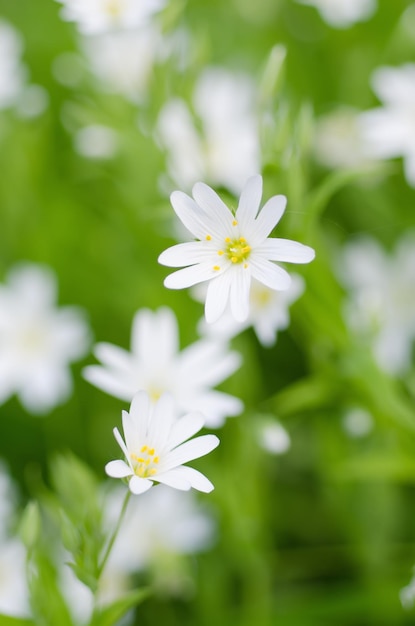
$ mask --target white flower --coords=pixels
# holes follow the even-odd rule
[[[0,613],[19,617],[26,616],[29,610],[28,593],[26,582],[26,551],[22,543],[14,539],[7,539],[0,542]]]
[[[108,475],[117,478],[127,478],[131,492],[135,494],[143,493],[152,487],[155,481],[182,490],[188,490],[192,487],[200,491],[208,493],[214,488],[211,482],[200,472],[183,464],[207,454],[217,447],[219,440],[215,435],[204,435],[188,440],[204,426],[204,418],[201,413],[190,413],[178,419],[176,417],[173,397],[167,393],[163,394],[156,403],[152,403],[146,391],[140,391],[133,398],[129,413],[123,410],[122,417],[125,442],[116,427],[114,431],[114,435],[125,456],[126,461],[118,460],[109,462],[105,468]]]
[[[162,41],[160,31],[153,24],[144,30],[123,31],[103,34],[85,39],[81,44],[92,72],[108,91],[118,93],[134,102],[140,102],[145,97],[155,61],[161,49]]]
[[[179,413],[200,409],[206,417],[206,425],[215,427],[222,425],[226,417],[237,415],[243,411],[243,405],[239,399],[211,388],[223,381],[239,367],[241,360],[237,352],[229,352],[224,344],[208,339],[196,342],[180,352],[178,348],[178,324],[173,312],[165,306],[154,313],[146,308],[138,311],[134,317],[131,344],[131,353],[111,344],[101,343],[96,346],[94,352],[104,366],[90,366],[84,369],[85,379],[108,393],[124,400],[130,401],[138,390],[145,390],[153,401],[157,400],[163,392],[167,391],[173,394]]]
[[[153,489],[130,502],[124,519],[122,528],[108,562],[108,570],[132,573],[151,567],[163,566],[163,558],[171,555],[192,554],[205,549],[211,545],[214,533],[213,520],[199,504],[192,492],[180,492],[159,484],[158,489]],[[117,490],[110,499],[110,514],[120,510],[123,498],[123,490]],[[116,519],[110,525],[114,527]]]
[[[269,453],[276,455],[283,454],[288,451],[291,446],[291,442],[290,435],[282,425],[281,423],[270,417],[261,421],[258,428],[258,438],[260,446]]]
[[[74,145],[77,152],[86,158],[95,159],[107,159],[113,157],[117,151],[118,143],[118,137],[116,131],[108,127],[96,124],[87,126],[78,131],[74,137]]]
[[[414,574],[412,578],[408,584],[401,589],[399,593],[401,604],[404,609],[409,610],[413,608],[415,599],[415,569]]]
[[[350,437],[357,438],[366,437],[373,428],[373,417],[368,411],[360,407],[352,407],[345,412],[342,418],[342,424],[345,431]]]
[[[304,290],[304,282],[301,276],[292,273],[291,277],[292,281],[290,286],[285,291],[276,291],[266,286],[254,279],[252,280],[249,298],[250,303],[249,314],[247,320],[239,323],[235,321],[228,307],[223,315],[214,324],[207,324],[204,317],[201,321],[200,326],[201,333],[228,340],[240,333],[247,328],[252,326],[261,344],[265,347],[269,347],[275,344],[277,337],[278,330],[285,330],[290,324],[289,306],[300,297]],[[196,298],[200,300],[203,292],[203,301],[206,294],[205,284],[195,286],[204,288],[196,291]]]
[[[26,76],[26,71],[21,62],[22,45],[21,40],[15,29],[7,23],[0,20],[0,109],[6,108],[15,104],[19,97],[24,87]]]
[[[254,112],[255,85],[249,75],[233,73],[221,67],[210,67],[203,72],[196,84],[193,96],[193,104],[196,115],[200,121],[201,131],[197,131],[197,125],[186,103],[178,97],[170,101],[161,110],[157,125],[157,135],[160,143],[167,150],[167,166],[170,177],[178,187],[189,191],[196,181],[203,179],[215,185],[224,186],[236,194],[241,192],[241,181],[245,181],[251,172],[260,170],[260,154],[257,123]]]
[[[348,107],[341,107],[321,117],[317,121],[314,140],[314,150],[317,160],[323,165],[330,168],[356,168],[369,164],[369,159],[365,142],[362,135],[359,120],[358,113],[355,109]]]
[[[341,272],[344,281],[351,291],[351,295],[346,312],[350,324],[372,340],[374,355],[379,366],[388,373],[399,374],[410,366],[412,354],[412,344],[415,338],[415,233],[408,233],[399,241],[394,254],[387,255],[376,241],[367,238],[352,242],[346,247],[341,262]]]
[[[60,309],[55,308],[56,288],[56,279],[49,268],[32,265],[23,265],[10,272],[8,285],[0,287],[0,402],[6,401],[9,396],[16,393],[26,410],[33,413],[44,413],[65,400],[70,395],[72,384],[68,363],[82,357],[86,352],[89,344],[88,329],[81,312],[77,309],[67,307]]]
[[[377,6],[376,0],[298,0],[303,4],[315,6],[320,13],[323,19],[331,26],[338,28],[348,28],[356,22],[364,21],[371,17],[375,11]]]
[[[166,4],[166,0],[57,0],[64,5],[61,11],[61,15],[64,20],[72,21],[76,22],[80,31],[86,34],[92,34],[110,31],[116,29],[126,29],[145,26],[149,23],[154,14],[161,10]]]
[[[172,192],[171,199],[174,210],[187,229],[196,237],[197,241],[175,245],[163,252],[159,258],[159,263],[172,267],[190,266],[173,273],[165,279],[165,286],[172,289],[187,288],[204,281],[209,281],[204,314],[208,323],[213,323],[222,316],[229,301],[231,313],[237,322],[245,322],[249,315],[249,300],[251,277],[273,290],[284,290],[289,288],[291,279],[288,273],[273,262],[308,263],[316,256],[312,248],[290,240],[267,238],[285,211],[286,200],[285,196],[273,196],[259,212],[262,190],[262,179],[259,175],[250,178],[243,189],[236,214],[232,213],[214,191],[203,183],[197,183],[193,188],[193,199],[179,191]]]
[[[415,64],[409,63],[398,68],[388,67],[378,68],[374,73],[372,79],[373,89],[378,97],[383,102],[383,106],[363,113],[359,117],[360,128],[363,138],[367,145],[367,150],[371,157],[385,159],[399,157],[403,157],[406,180],[411,185],[415,187]]]

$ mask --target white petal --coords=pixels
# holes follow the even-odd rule
[[[209,434],[198,437],[182,444],[170,452],[163,461],[163,465],[162,468],[163,472],[205,455],[207,454],[219,445],[219,439],[214,435]]]
[[[249,236],[249,242],[251,246],[257,245],[267,238],[270,233],[280,220],[285,210],[287,201],[285,196],[281,195],[277,195],[270,198],[260,211],[255,221],[252,232]]]
[[[172,425],[174,421],[176,408],[174,399],[172,394],[166,392],[162,394],[154,406],[152,414],[148,424],[148,440],[151,445],[159,451],[164,449],[167,444],[170,449],[171,447],[169,439]]]
[[[177,469],[182,475],[190,484],[192,488],[205,493],[210,493],[214,488],[214,487],[210,480],[207,479],[206,476],[199,471],[193,468],[184,466]]]
[[[162,307],[154,312],[148,309],[141,309],[134,315],[132,334],[132,349],[133,353],[136,357],[138,363],[148,371],[160,371],[161,367],[168,366],[179,350],[179,341],[177,320],[172,310],[167,307]],[[139,382],[136,375],[136,384]]]
[[[213,269],[213,264],[202,264],[196,265],[179,270],[167,276],[164,282],[165,287],[172,289],[181,289],[189,287],[201,282],[218,277],[218,271]]]
[[[210,324],[215,322],[223,313],[226,307],[228,301],[233,272],[229,269],[209,282],[206,296],[205,313],[206,321]]]
[[[151,401],[146,391],[142,390],[134,395],[131,405],[129,414],[131,421],[135,423],[136,427],[136,436],[140,441],[145,440],[147,433],[147,425],[149,420],[151,408]],[[123,420],[124,418],[124,412],[123,414]]]
[[[124,454],[128,462],[130,461],[129,453],[124,441],[121,436],[117,428],[114,428],[113,431],[114,436],[116,440]]]
[[[220,391],[214,390],[205,393],[199,397],[200,405],[203,409],[203,413],[205,417],[205,427],[217,428],[223,426],[226,418],[240,415],[244,409],[244,405],[240,399]]]
[[[132,493],[136,495],[142,494],[147,491],[152,487],[154,483],[148,479],[144,479],[134,475],[129,482],[129,488]]]
[[[234,272],[234,277],[231,285],[230,294],[230,305],[233,316],[237,322],[243,322],[248,318],[249,312],[249,299],[251,275],[249,269],[245,268],[241,265],[236,269],[240,270]]]
[[[171,203],[177,215],[184,225],[197,239],[204,240],[209,233],[206,221],[206,216],[204,212],[193,199],[186,194],[180,191],[174,191],[170,196]]]
[[[240,367],[242,358],[238,353],[228,351],[227,346],[221,341],[211,338],[196,342],[185,349],[180,356],[180,376],[186,380],[191,376],[193,384],[200,387],[212,387],[222,382],[230,375]]]
[[[199,182],[194,185],[192,192],[194,198],[199,206],[205,211],[206,215],[212,217],[220,232],[223,237],[232,236],[232,223],[234,216],[217,194],[206,184]]]
[[[128,371],[130,367],[131,359],[129,352],[119,347],[109,343],[101,342],[96,345],[93,351],[97,359],[107,366],[113,368]]]
[[[201,430],[205,422],[204,416],[199,412],[191,412],[176,421],[173,426],[169,438],[169,444],[172,449],[187,440]]]
[[[120,372],[113,372],[105,370],[102,366],[86,366],[82,372],[84,378],[89,382],[98,388],[115,397],[130,402],[136,390],[133,388],[130,381]]]
[[[264,256],[269,260],[274,261],[297,263],[308,263],[314,259],[315,255],[315,251],[310,247],[295,241],[275,238],[269,238],[262,244],[256,248],[255,252]]]
[[[248,180],[242,191],[237,211],[235,217],[238,222],[242,232],[243,232],[246,227],[252,224],[258,212],[262,195],[262,178],[260,175],[256,175],[248,179]]]
[[[251,254],[250,261],[251,276],[271,289],[278,290],[284,290],[289,288],[291,284],[291,277],[284,269],[269,261],[259,258],[254,258]]]
[[[170,267],[181,267],[209,261],[213,266],[214,262],[210,259],[216,259],[217,251],[206,242],[198,241],[200,242],[191,242],[178,244],[169,248],[160,254],[158,258],[158,262],[163,265]]]
[[[168,471],[161,473],[156,476],[157,481],[168,486],[184,491],[187,491],[191,489],[191,485],[188,479],[182,475],[178,468],[175,468]]]
[[[129,466],[125,462],[121,460],[115,460],[106,464],[105,468],[105,472],[106,472],[108,476],[115,478],[123,478],[129,476],[133,474],[133,472]]]

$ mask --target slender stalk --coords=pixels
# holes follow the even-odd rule
[[[101,563],[98,570],[98,578],[100,577],[105,567],[106,563],[108,559],[117,536],[123,520],[128,504],[131,494],[130,490],[128,488],[126,494],[117,523],[113,533],[109,541],[106,549]]]

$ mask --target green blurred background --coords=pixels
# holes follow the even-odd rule
[[[313,190],[323,184],[328,174],[301,149],[292,169],[282,166],[278,149],[263,155],[265,198],[280,192],[288,195],[288,208],[281,232],[316,247],[317,260],[303,271],[307,292],[292,310],[292,324],[271,349],[262,348],[250,330],[232,342],[244,356],[244,366],[220,387],[244,399],[246,412],[220,429],[221,447],[196,465],[213,480],[216,489],[208,498],[216,508],[220,533],[214,549],[187,562],[197,589],[191,598],[153,597],[140,606],[135,624],[243,626],[396,626],[415,623],[414,613],[402,610],[398,591],[409,581],[415,557],[415,370],[403,382],[392,380],[376,368],[366,350],[348,332],[341,317],[343,293],[332,270],[341,246],[357,233],[371,234],[388,249],[414,222],[414,192],[406,183],[398,161],[387,174],[340,186],[317,216],[306,217]],[[0,16],[15,26],[24,39],[23,60],[30,72],[30,81],[48,90],[48,109],[33,119],[22,118],[12,110],[0,111],[0,276],[20,260],[49,264],[59,277],[59,304],[80,304],[88,313],[95,340],[128,347],[132,316],[139,307],[172,306],[179,320],[182,347],[197,339],[196,325],[203,309],[185,292],[170,292],[162,286],[167,271],[156,263],[159,253],[173,243],[173,212],[157,181],[165,169],[165,157],[149,132],[163,103],[173,95],[187,96],[200,69],[213,63],[250,72],[259,82],[272,46],[282,44],[288,49],[283,79],[272,105],[277,119],[281,98],[289,105],[286,142],[294,141],[301,105],[309,102],[316,117],[343,103],[364,110],[377,105],[368,79],[378,65],[398,65],[414,59],[415,41],[402,26],[401,16],[410,1],[382,0],[372,19],[344,30],[329,28],[314,9],[289,0],[191,0],[179,6],[172,19],[192,32],[194,57],[185,73],[161,63],[153,73],[148,101],[140,107],[118,96],[100,91],[91,79],[71,87],[57,81],[52,70],[57,55],[79,50],[77,27],[59,19],[59,4],[50,0],[0,0]],[[71,449],[104,480],[103,464],[118,454],[112,433],[124,404],[94,388],[81,378],[81,368],[94,360],[91,355],[73,367],[75,390],[70,400],[43,418],[27,415],[14,397],[0,408],[0,451],[22,489],[22,503],[35,493],[40,474],[48,481],[48,461],[54,452]],[[120,148],[116,157],[108,160],[83,159],[74,149],[67,116],[78,124],[102,123],[119,131]],[[292,448],[285,456],[269,456],[255,445],[254,423],[260,414],[276,415],[291,434]],[[376,426],[367,438],[353,439],[346,435],[340,422],[345,410],[357,404],[371,412]]]

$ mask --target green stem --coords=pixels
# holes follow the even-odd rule
[[[101,563],[98,569],[98,578],[100,578],[105,567],[106,563],[108,559],[117,536],[126,512],[126,511],[131,494],[130,490],[128,489],[121,509],[117,524],[111,537],[108,544]]]

